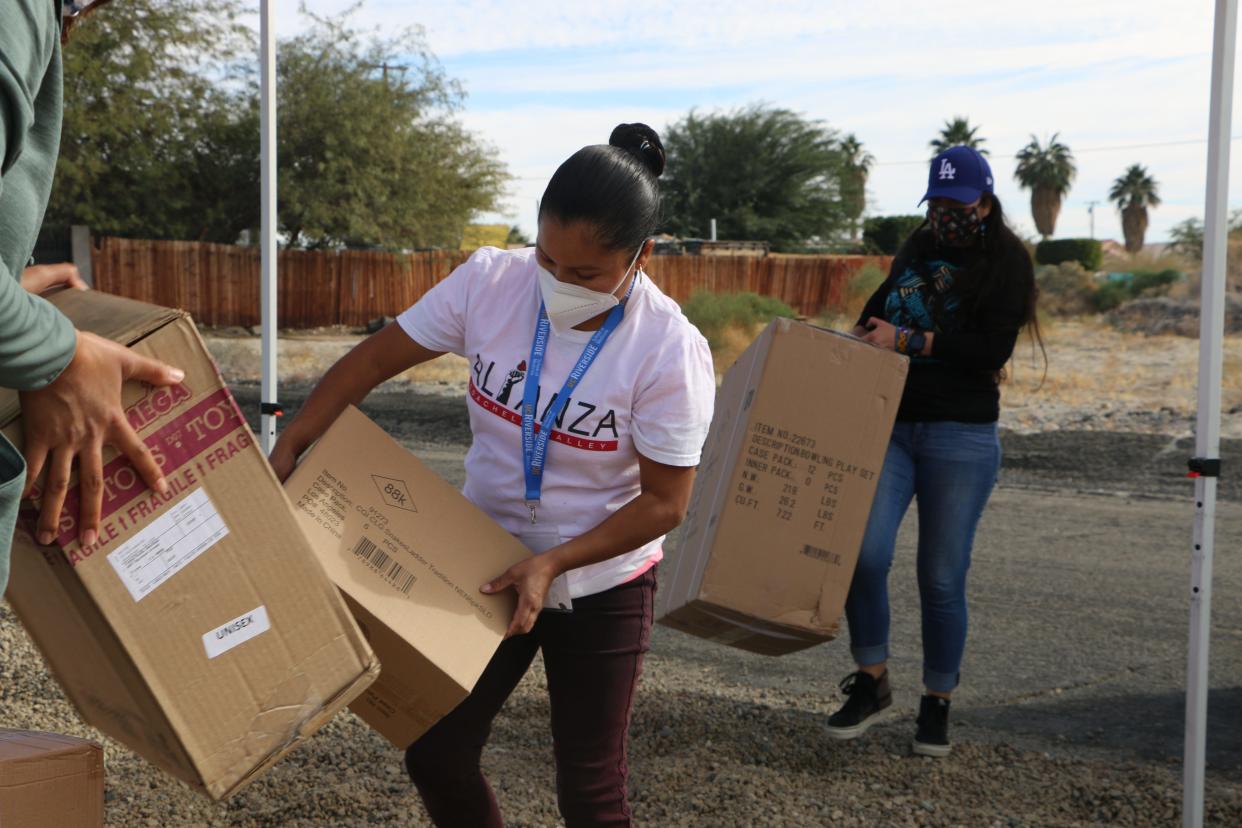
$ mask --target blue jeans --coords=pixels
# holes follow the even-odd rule
[[[997,425],[946,422],[896,423],[878,485],[846,606],[852,654],[858,666],[880,664],[889,658],[890,615],[888,577],[893,561],[898,530],[912,500],[917,497],[919,522],[917,568],[921,604],[924,664],[923,681],[929,691],[949,692],[958,685],[967,632],[966,580],[976,528],[997,478],[1001,456]]]

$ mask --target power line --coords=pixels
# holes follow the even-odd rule
[[[1185,139],[1187,140],[1095,147],[1091,147],[1073,150],[1075,155],[1086,153],[1139,149],[1198,144],[1207,144],[1206,139]],[[913,161],[878,162],[873,166],[911,166],[915,165],[924,166],[928,164],[930,159]],[[989,159],[1010,159],[1017,158],[1016,154],[1008,154],[1004,155],[988,155]],[[1242,139],[1242,135],[1232,137],[1232,141]]]
[[[1073,150],[1075,155],[1091,153],[1190,145],[1207,143],[1206,139],[1186,139],[1173,141],[1108,146],[1090,147]],[[872,166],[926,166],[931,159],[908,161],[877,162]],[[548,176],[517,176],[510,179],[518,181],[546,181]],[[1017,158],[1016,154],[1006,154],[1004,155],[988,155],[989,160],[1000,159],[1010,159]],[[1242,140],[1242,135],[1233,136],[1232,140]]]

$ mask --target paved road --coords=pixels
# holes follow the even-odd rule
[[[954,718],[960,738],[1003,743],[1058,755],[1160,764],[1181,762],[1189,588],[1190,488],[1179,475],[1188,446],[1151,436],[1066,432],[1022,438],[1006,436],[1009,463],[981,525],[971,577],[971,636]],[[1242,779],[1242,502],[1223,502],[1219,509],[1214,599],[1208,756],[1212,771],[1237,782]],[[723,688],[800,687],[809,695],[828,689],[851,669],[844,639],[781,659],[755,656],[660,628],[654,640],[652,669],[676,670],[680,663],[715,672]],[[368,400],[363,409],[455,484],[462,481],[461,459],[469,434],[462,400],[384,393]],[[914,516],[904,525],[891,587],[894,602],[892,671],[898,719],[885,727],[908,729],[918,700],[919,652],[918,608],[913,563]],[[257,408],[254,388],[238,388],[238,399],[248,411]],[[292,412],[304,396],[296,391],[284,399]],[[1236,441],[1226,444],[1226,458],[1241,453]],[[1238,488],[1229,482],[1225,492],[1236,500]]]

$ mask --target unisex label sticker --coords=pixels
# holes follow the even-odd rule
[[[212,659],[270,630],[271,625],[265,606],[261,605],[255,609],[238,617],[203,635],[202,639],[208,658]]]

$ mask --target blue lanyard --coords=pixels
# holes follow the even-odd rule
[[[581,381],[608,339],[622,321],[625,307],[639,275],[635,272],[624,299],[610,311],[603,324],[592,336],[558,394],[548,407],[537,431],[535,424],[539,390],[539,379],[550,331],[550,322],[545,305],[541,302],[539,317],[533,342],[524,386],[522,410],[522,432],[526,494],[526,504],[530,511],[532,524],[536,523],[536,511],[540,502],[547,447],[553,426],[561,415],[572,392]]]

